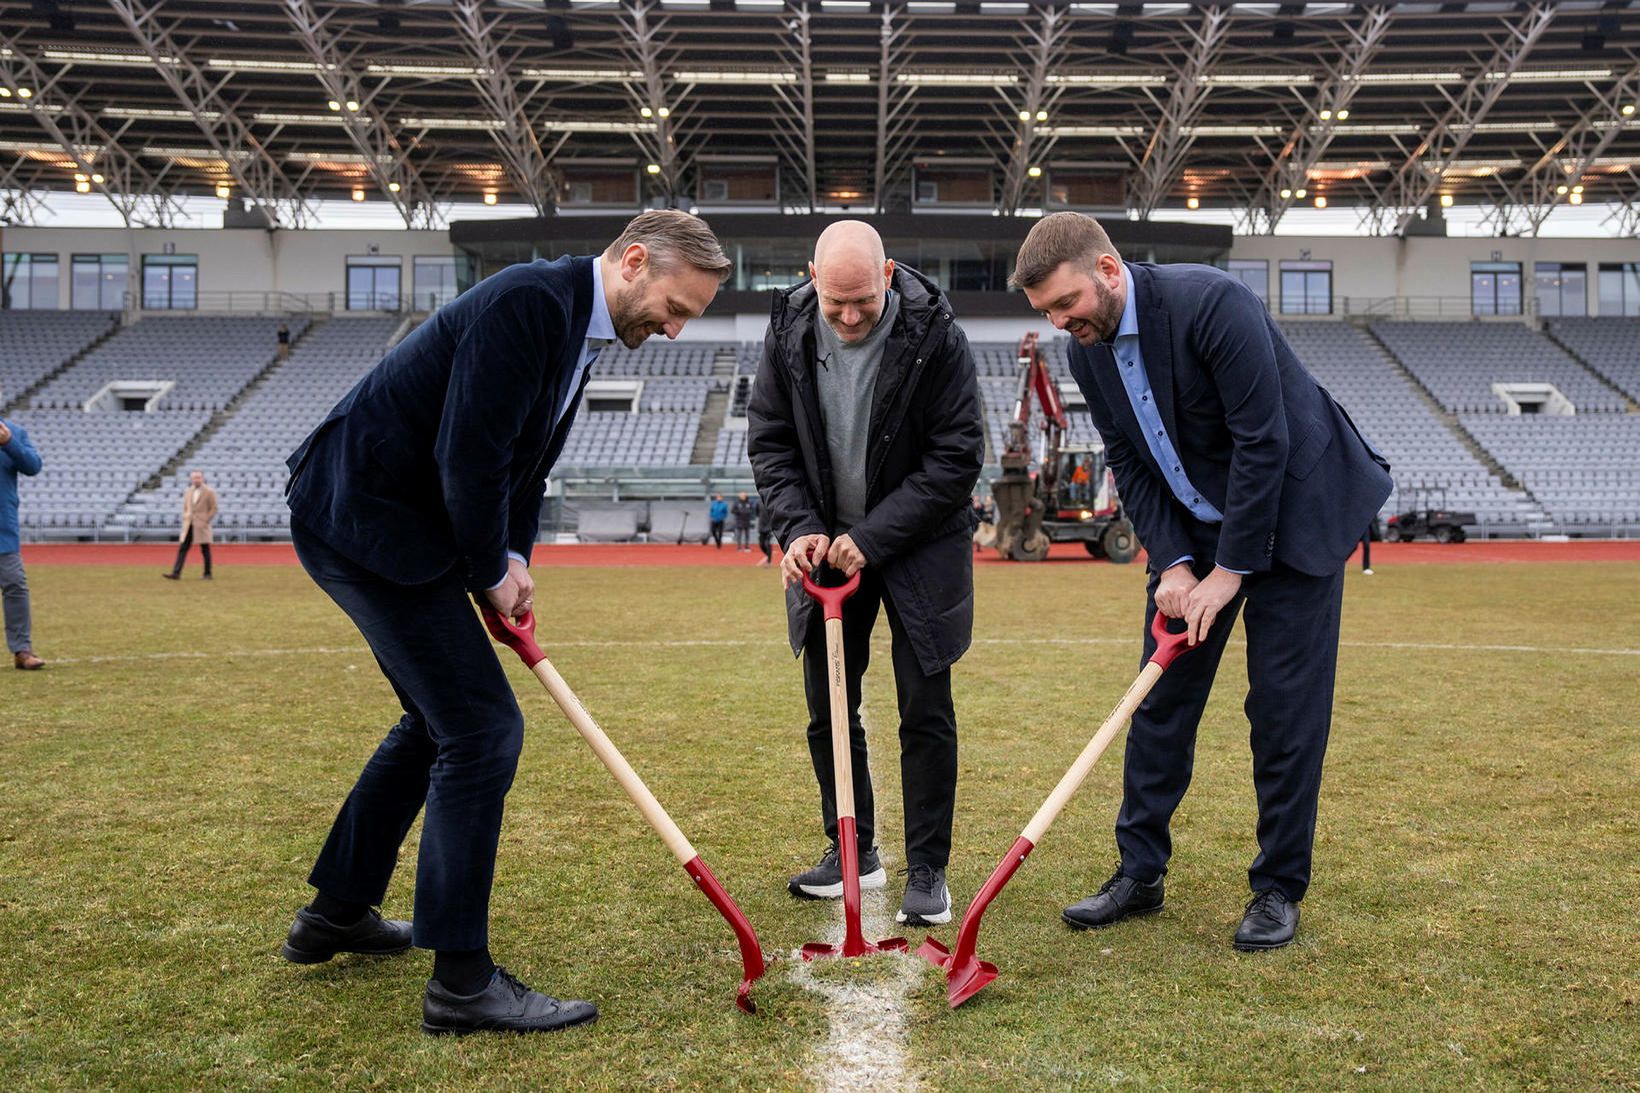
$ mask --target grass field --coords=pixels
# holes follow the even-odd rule
[[[44,673],[5,673],[0,693],[0,1087],[138,1088],[793,1088],[815,1082],[828,1029],[827,999],[792,978],[791,950],[824,934],[837,908],[791,901],[783,880],[823,849],[802,731],[800,676],[785,647],[775,579],[763,570],[571,569],[540,573],[548,653],[739,900],[778,960],[755,992],[763,1012],[748,1019],[730,1005],[739,970],[732,937],[523,667],[506,655],[531,726],[503,837],[493,909],[493,950],[529,983],[601,1004],[599,1024],[553,1037],[431,1040],[417,1030],[428,954],[296,968],[275,955],[333,812],[394,711],[391,694],[349,623],[293,568],[223,568],[215,582],[162,583],[148,568],[37,566],[31,572]],[[955,1013],[934,971],[915,972],[904,1022],[907,1083],[942,1089],[1103,1087],[1578,1088],[1640,1084],[1640,812],[1640,566],[1416,566],[1349,577],[1340,685],[1312,885],[1298,944],[1277,954],[1238,955],[1227,944],[1243,904],[1254,817],[1239,648],[1232,647],[1198,745],[1195,783],[1180,812],[1165,912],[1090,935],[1065,931],[1057,913],[1109,874],[1121,758],[1114,748],[987,916],[980,947],[1003,977]],[[952,890],[960,909],[1135,673],[1142,574],[1134,567],[1062,565],[981,569],[977,644],[955,673],[963,744]],[[892,682],[884,646],[866,682],[886,854],[901,859]],[[393,882],[385,911],[409,915],[414,849]]]

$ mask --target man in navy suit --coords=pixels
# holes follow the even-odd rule
[[[1262,302],[1238,280],[1211,266],[1124,263],[1097,222],[1076,212],[1042,218],[1022,244],[1011,280],[1055,327],[1071,334],[1070,366],[1105,444],[1107,460],[1149,559],[1145,658],[1155,650],[1148,628],[1155,611],[1185,620],[1194,652],[1171,666],[1133,717],[1126,748],[1123,801],[1115,829],[1121,865],[1099,892],[1065,910],[1064,920],[1075,928],[1098,928],[1163,906],[1163,880],[1171,850],[1169,821],[1190,781],[1197,727],[1236,614],[1245,615],[1251,733],[1260,850],[1248,873],[1253,894],[1233,943],[1246,952],[1290,944],[1310,877],[1321,769],[1330,727],[1344,567],[1357,541],[1392,489],[1387,464],[1299,361]]]
[[[511,265],[448,303],[396,346],[328,415],[288,460],[292,537],[303,567],[361,630],[404,710],[348,795],[308,880],[318,895],[299,912],[281,952],[295,963],[318,963],[340,952],[393,953],[415,946],[435,950],[434,973],[425,990],[423,1029],[431,1033],[548,1030],[591,1021],[598,1011],[588,1002],[561,1001],[530,989],[493,963],[488,948],[488,907],[505,796],[511,784],[522,742],[523,717],[470,596],[515,619],[532,611],[534,586],[528,567],[547,475],[566,439],[595,358],[614,338],[633,349],[657,332],[673,338],[708,306],[732,266],[704,221],[677,211],[649,211],[636,218],[602,255]],[[377,913],[407,830],[425,806],[412,923],[386,920]]]

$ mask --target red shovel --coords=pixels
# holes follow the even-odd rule
[[[736,1005],[747,1013],[757,1012],[750,995],[751,984],[765,973],[765,961],[759,941],[747,918],[702,860],[682,832],[603,731],[596,724],[539,647],[534,638],[535,621],[532,612],[516,624],[482,603],[482,617],[496,640],[514,650],[542,682],[555,701],[684,868],[726,920],[737,936],[745,973],[737,992]]]
[[[1173,660],[1188,649],[1186,633],[1172,634],[1166,630],[1168,619],[1158,610],[1150,627],[1157,648],[1132,685],[974,897],[963,916],[954,953],[930,936],[916,952],[934,965],[947,970],[949,1007],[960,1006],[996,978],[997,965],[976,959],[975,950],[981,919],[987,908],[1044,835],[1102,755]]]
[[[888,938],[874,944],[865,940],[861,923],[861,896],[848,715],[848,698],[844,667],[842,605],[859,588],[860,576],[857,572],[839,587],[822,587],[807,574],[802,578],[805,591],[820,603],[824,613],[830,694],[831,729],[839,851],[842,871],[845,936],[841,947],[815,941],[804,945],[800,952],[805,961],[830,956],[857,957],[885,951],[904,951],[909,947],[905,938]]]

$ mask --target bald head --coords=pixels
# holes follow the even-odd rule
[[[832,223],[818,237],[809,272],[817,291],[821,313],[841,341],[847,344],[857,343],[868,336],[882,316],[888,286],[893,274],[893,262],[886,259],[880,234],[868,224],[854,219]]]

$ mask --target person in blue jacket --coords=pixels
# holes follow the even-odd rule
[[[1310,878],[1319,789],[1332,712],[1344,568],[1362,531],[1392,490],[1387,463],[1298,359],[1262,301],[1238,279],[1211,266],[1124,263],[1097,221],[1078,213],[1059,213],[1039,220],[1020,248],[1012,281],[1054,326],[1072,335],[1069,366],[1105,444],[1109,468],[1148,557],[1145,657],[1155,651],[1148,627],[1156,611],[1185,621],[1194,651],[1171,666],[1133,717],[1126,748],[1123,799],[1115,830],[1121,865],[1097,893],[1063,911],[1073,928],[1098,928],[1160,907],[1171,848],[1169,822],[1190,781],[1197,727],[1238,611],[1245,617],[1249,690],[1246,700],[1258,810],[1258,852],[1247,874],[1253,894],[1232,943],[1240,950],[1272,949],[1292,942]]]
[[[360,629],[404,709],[348,795],[308,879],[318,894],[297,916],[281,951],[295,963],[323,962],[338,952],[393,953],[415,946],[435,950],[433,973],[424,995],[422,1028],[432,1034],[555,1029],[594,1020],[596,1007],[535,992],[494,963],[489,950],[488,911],[504,803],[523,743],[523,716],[472,599],[516,619],[533,611],[535,585],[528,568],[547,475],[564,444],[598,353],[615,339],[634,349],[655,333],[673,338],[709,305],[732,266],[705,222],[679,211],[654,209],[635,218],[603,254],[508,266],[445,305],[389,352],[337,405],[288,459],[292,540],[304,568]],[[412,923],[389,921],[377,913],[409,826],[424,809]]]
[[[23,426],[0,418],[0,598],[2,598],[7,644],[13,656],[15,669],[38,670],[46,663],[32,649],[30,597],[20,549],[19,497],[17,487],[18,474],[32,476],[41,472],[42,461]]]
[[[717,549],[721,550],[725,525],[729,511],[729,505],[719,493],[713,497],[709,507],[709,533],[716,545]]]

